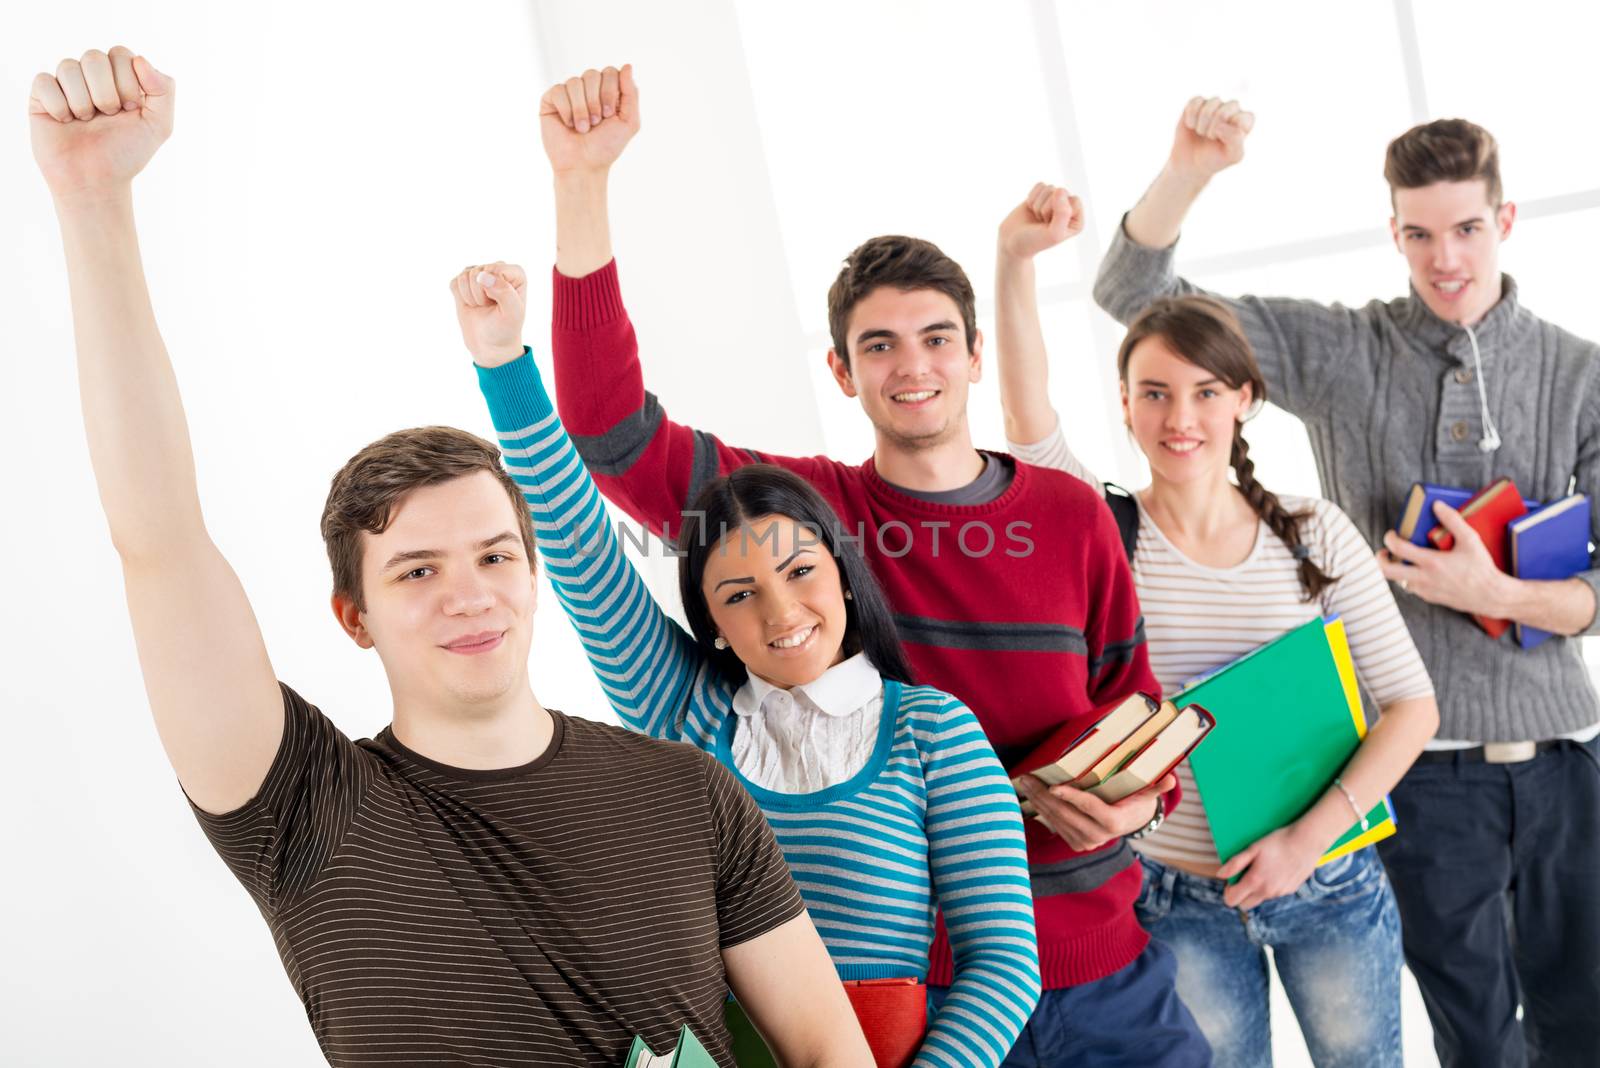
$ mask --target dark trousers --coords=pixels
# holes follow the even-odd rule
[[[1207,1068],[1213,1064],[1211,1050],[1194,1019],[1175,992],[1176,964],[1172,951],[1153,939],[1141,955],[1123,969],[1096,981],[1073,987],[1046,990],[1016,1043],[1001,1068]],[[930,1016],[944,998],[947,988],[930,988]]]
[[[1433,1026],[1436,1048],[1443,1068],[1600,1065],[1600,762],[1600,739],[1586,744],[1566,743],[1523,763],[1499,765],[1455,761],[1416,764],[1392,792],[1399,834],[1378,845],[1399,906],[1405,958],[1417,980]]]

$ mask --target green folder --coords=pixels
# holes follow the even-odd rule
[[[670,1053],[655,1054],[641,1036],[636,1036],[627,1054],[623,1068],[717,1068],[717,1062],[686,1024],[680,1029],[676,1046]]]
[[[730,1034],[730,1048],[737,1068],[779,1068],[775,1058],[739,1003],[731,996],[724,1002],[724,1021]]]
[[[1345,766],[1365,735],[1366,726],[1342,621],[1315,618],[1187,687],[1171,698],[1179,708],[1198,702],[1215,715],[1216,726],[1189,759],[1201,793],[1218,855],[1224,862],[1265,835],[1292,822],[1314,805]],[[1357,820],[1318,862],[1325,863],[1396,832],[1391,808],[1386,797],[1368,812],[1366,831]]]

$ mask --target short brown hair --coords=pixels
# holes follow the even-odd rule
[[[1502,199],[1502,188],[1498,162],[1498,146],[1493,136],[1480,126],[1462,119],[1441,119],[1413,127],[1387,145],[1384,174],[1393,195],[1396,190],[1420,188],[1440,182],[1486,181],[1489,204],[1498,207]]]
[[[855,249],[845,261],[828,294],[828,319],[835,351],[848,367],[850,358],[846,333],[850,314],[856,305],[878,288],[888,286],[906,292],[929,288],[949,296],[959,309],[966,332],[969,353],[973,351],[976,335],[975,297],[971,284],[962,268],[931,242],[906,236],[888,235],[870,239]]]
[[[410,491],[484,471],[492,473],[512,502],[530,569],[534,567],[534,539],[531,521],[520,491],[501,465],[499,452],[492,444],[472,434],[454,428],[435,426],[397,431],[369,444],[349,460],[333,478],[321,520],[321,531],[332,567],[334,593],[348,598],[363,611],[361,533],[381,534],[388,526],[396,504]]]

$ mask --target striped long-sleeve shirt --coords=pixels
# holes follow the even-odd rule
[[[1021,819],[1007,777],[972,713],[953,697],[932,688],[885,681],[878,743],[866,767],[844,783],[810,794],[785,794],[761,788],[739,776],[730,756],[735,688],[715,671],[695,641],[659,607],[622,550],[595,485],[554,411],[530,356],[479,374],[509,470],[523,491],[549,577],[613,706],[626,725],[657,737],[687,741],[715,755],[742,781],[770,822],[800,891],[843,980],[927,975],[936,911],[942,908],[954,953],[955,982],[930,1026],[916,1065],[997,1065],[1004,1058],[1037,1002],[1039,979],[1033,910]]]
[[[1344,619],[1359,682],[1380,708],[1399,700],[1434,695],[1430,678],[1370,549],[1348,517],[1331,501],[1283,495],[1279,500],[1289,512],[1307,513],[1300,536],[1323,572],[1339,579],[1312,601],[1304,600],[1297,563],[1286,544],[1261,521],[1253,549],[1242,563],[1221,569],[1197,563],[1175,548],[1140,505],[1140,525],[1131,568],[1145,616],[1151,666],[1166,693],[1225,664],[1319,615]],[[1204,800],[1186,760],[1176,771],[1188,803],[1170,816],[1157,832],[1135,844],[1140,851],[1163,862],[1179,861],[1195,868],[1214,868],[1221,863],[1204,813]],[[1009,443],[1014,454],[1028,462],[1063,470],[1099,488],[1100,480],[1069,450],[1059,424],[1050,436],[1034,444]]]

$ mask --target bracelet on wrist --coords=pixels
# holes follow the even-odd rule
[[[1157,796],[1155,814],[1147,824],[1125,837],[1134,840],[1141,839],[1153,833],[1160,827],[1164,820],[1164,797]]]
[[[1370,827],[1370,822],[1367,815],[1359,806],[1353,794],[1342,782],[1341,777],[1335,777],[1334,786],[1338,788],[1344,796],[1359,822],[1362,833],[1368,831]]]

